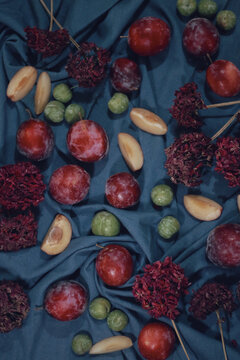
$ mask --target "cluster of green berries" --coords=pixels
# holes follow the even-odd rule
[[[218,12],[218,4],[213,0],[200,0],[197,4],[197,0],[177,0],[177,9],[182,16],[187,16],[187,17],[192,15],[197,11],[200,16],[207,18],[213,18],[217,13],[216,19],[216,23],[219,28],[226,31],[232,30],[236,24],[236,17],[235,13],[231,10],[222,10]]]

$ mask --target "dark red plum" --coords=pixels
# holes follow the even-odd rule
[[[130,92],[138,90],[140,87],[142,78],[140,69],[137,63],[127,58],[117,58],[119,59],[115,60],[111,68],[110,77],[113,88],[119,92],[126,93],[130,93]]]

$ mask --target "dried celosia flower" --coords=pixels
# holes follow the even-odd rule
[[[21,327],[23,321],[26,317],[30,309],[29,301],[27,296],[22,287],[18,282],[12,281],[2,280],[0,283],[0,332],[5,333],[17,328]]]
[[[169,111],[172,115],[174,119],[176,119],[179,125],[188,128],[192,128],[196,129],[202,126],[202,121],[199,116],[198,112],[200,109],[207,108],[203,101],[201,95],[197,90],[197,85],[194,81],[189,83],[187,83],[178,90],[175,91],[175,96],[174,103]]]
[[[215,170],[220,173],[222,173],[225,179],[227,180],[230,187],[240,186],[240,138],[238,137],[235,138],[231,136],[220,138],[217,140],[216,147],[217,147],[215,152],[216,160],[216,165]]]
[[[162,316],[166,316],[169,318],[174,320],[180,312],[177,308],[179,300],[181,296],[188,293],[187,288],[189,285],[188,279],[184,275],[184,270],[178,265],[172,262],[171,257],[166,257],[163,262],[157,261],[151,265],[146,265],[144,269],[144,274],[141,276],[137,274],[133,288],[133,294],[137,301],[141,303],[142,307],[148,311],[152,317],[158,318]]]
[[[43,177],[39,170],[36,166],[29,162],[20,162],[15,164],[6,165],[0,168],[0,204],[8,210],[24,210],[30,207],[31,205],[36,206],[45,199],[43,194],[47,186],[43,182]]]
[[[51,56],[60,54],[68,45],[70,41],[69,38],[69,32],[65,29],[59,29],[55,31],[50,31],[45,29],[43,30],[36,27],[30,28],[29,26],[24,29],[26,33],[27,41],[27,45],[38,53],[42,54],[43,58],[49,57]]]
[[[29,211],[27,214],[19,214],[15,216],[7,217],[4,216],[0,217],[0,251],[16,251],[22,248],[30,247],[36,245],[37,239],[37,221],[35,221],[33,213]]]
[[[80,48],[74,54],[70,53],[66,68],[69,76],[77,80],[80,87],[84,87],[88,88],[93,87],[100,83],[106,75],[107,65],[111,60],[109,51],[105,49],[98,47],[95,43],[91,42],[85,42],[80,44]]]
[[[211,139],[203,134],[195,132],[194,133],[184,134],[177,138],[172,145],[165,149],[165,151],[167,158],[165,166],[170,177],[173,183],[179,184],[180,183],[184,184],[185,186],[192,187],[200,185],[202,181],[201,178],[201,171],[204,166],[211,166],[213,158],[215,146],[211,143]]]
[[[227,312],[231,314],[236,308],[236,304],[234,302],[234,298],[232,293],[229,288],[225,285],[217,282],[207,283],[205,284],[195,292],[191,300],[190,304],[189,311],[192,312],[195,318],[204,320],[207,316],[213,312],[218,310],[221,308]]]

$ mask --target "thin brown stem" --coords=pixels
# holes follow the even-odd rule
[[[210,63],[211,64],[212,64],[212,60],[210,54],[207,53],[206,55]]]
[[[188,360],[190,360],[189,356],[184,345],[179,332],[176,326],[176,324],[174,320],[171,320],[172,323],[177,336],[184,352]]]
[[[51,16],[51,13],[44,1],[45,0],[39,0],[42,5],[47,13]],[[69,38],[73,45],[76,46],[76,47],[79,51],[80,46],[79,45],[70,35]],[[53,20],[60,29],[63,29],[62,25],[60,24],[54,16],[52,16]]]
[[[96,242],[96,246],[103,249],[104,247],[100,245],[97,243]]]
[[[236,101],[227,102],[212,104],[206,106],[207,109],[212,108],[227,106],[236,105],[234,104],[239,104],[240,102],[240,100],[236,100]]]
[[[217,133],[211,137],[212,142],[214,140],[224,132],[232,123],[240,112],[240,110],[238,110],[227,122],[223,127],[219,129]]]
[[[50,18],[49,31],[52,31],[53,23],[53,0],[51,0],[50,7]]]
[[[228,360],[226,350],[224,339],[222,327],[222,320],[219,313],[219,310],[217,310],[215,311],[217,316],[219,328],[220,331],[222,344],[224,356],[225,360]]]
[[[30,110],[31,109],[25,108],[25,110],[29,115],[30,118],[32,118],[32,114]]]
[[[120,38],[128,38],[128,36],[124,35],[126,36],[120,36]]]

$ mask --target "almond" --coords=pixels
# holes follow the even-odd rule
[[[39,77],[38,80],[36,88],[35,96],[34,100],[35,106],[35,113],[38,115],[42,113],[46,106],[49,101],[50,96],[51,92],[51,80],[49,74],[46,72],[42,72]]]
[[[21,69],[17,71],[10,81],[7,88],[7,97],[11,99],[11,100],[15,102],[22,99],[30,92],[34,85],[36,81],[37,77],[37,71],[34,67],[30,66],[26,66],[21,68]]]
[[[143,157],[143,153],[140,145],[136,139],[131,135],[127,133],[119,133],[118,136],[118,142],[122,155],[130,169],[133,171],[136,171],[142,168],[144,159]]]
[[[56,255],[64,251],[69,244],[72,236],[72,228],[71,224],[67,218],[63,215],[61,214],[57,214],[49,228],[47,233],[45,236],[41,246],[41,250],[49,255]]]
[[[237,198],[237,203],[238,209],[240,212],[240,195],[238,195]]]
[[[167,133],[168,128],[166,124],[159,116],[152,112],[148,110],[141,108],[133,108],[130,113],[130,117],[133,123],[142,130],[152,134],[159,135],[163,135]]]
[[[93,345],[89,352],[89,354],[101,354],[108,353],[125,349],[130,347],[133,345],[132,341],[129,337],[125,336],[117,335],[102,340]]]
[[[222,206],[218,204],[218,203],[210,199],[200,195],[185,195],[184,198],[184,205],[186,209],[191,215],[199,220],[205,221],[209,221],[217,219],[221,214],[222,212]]]

